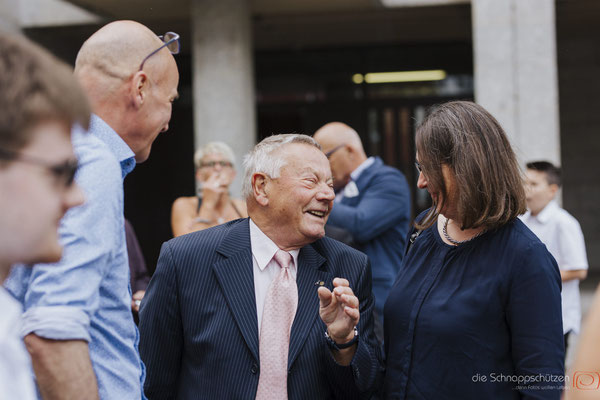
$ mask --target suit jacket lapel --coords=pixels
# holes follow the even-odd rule
[[[223,292],[223,294],[243,337],[255,358],[258,362],[258,329],[252,258],[248,218],[246,221],[233,225],[230,231],[216,250],[226,258],[214,264],[213,268]]]
[[[317,290],[321,281],[331,289],[333,277],[331,273],[319,269],[326,259],[319,254],[313,247],[313,245],[308,245],[301,249],[298,259],[297,276],[296,280],[298,289],[298,306],[294,321],[291,330],[288,360],[288,370],[297,357],[319,312],[319,302]]]

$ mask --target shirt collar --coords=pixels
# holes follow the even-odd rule
[[[375,160],[375,158],[373,157],[369,157],[354,170],[350,175],[351,179],[354,181],[358,180],[359,177],[363,171],[372,165]]]
[[[272,259],[279,247],[265,234],[260,229],[251,219],[249,220],[250,232],[251,250],[254,257],[260,270],[263,271]],[[292,257],[294,262],[294,266],[297,266],[297,260],[299,253],[299,249],[288,251]]]
[[[136,164],[135,159],[135,154],[115,130],[110,127],[106,122],[102,120],[98,115],[91,114],[90,125],[89,131],[91,132],[105,143],[113,153],[121,165],[122,177],[123,178],[134,169]]]
[[[556,201],[552,200],[540,211],[536,217],[537,217],[538,221],[545,224],[546,223],[550,220],[552,216],[559,207]]]

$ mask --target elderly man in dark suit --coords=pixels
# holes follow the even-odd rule
[[[140,322],[141,340],[140,351],[147,368],[145,391],[149,399],[332,399],[369,398],[382,374],[382,363],[378,344],[373,333],[371,278],[370,263],[365,255],[329,238],[324,238],[324,228],[334,200],[332,177],[328,161],[315,141],[307,135],[273,135],[258,144],[245,160],[244,194],[247,202],[249,217],[173,239],[163,245],[157,268],[142,303]]]

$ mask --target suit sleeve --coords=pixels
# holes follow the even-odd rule
[[[335,203],[329,217],[328,224],[348,231],[356,241],[361,242],[369,241],[394,226],[399,224],[404,220],[408,223],[410,211],[410,192],[404,176],[397,170],[387,169],[381,173],[375,174],[371,184],[365,191],[357,206],[352,206],[341,203]]]
[[[171,249],[168,243],[164,243],[161,250],[156,270],[151,280],[141,305],[139,331],[140,329],[140,343],[139,348],[141,357],[147,367],[147,374],[144,386],[145,393],[149,400],[158,399],[171,399],[176,398],[177,393],[183,343],[183,334],[178,294],[177,276]]]
[[[326,369],[330,375],[332,390],[336,399],[370,399],[374,391],[378,390],[381,383],[384,371],[380,345],[375,336],[373,328],[374,324],[373,318],[374,300],[371,288],[371,268],[368,259],[353,289],[360,302],[360,318],[358,326],[359,338],[357,349],[350,366],[342,366],[336,363],[333,356],[329,357],[330,366]],[[328,346],[324,340],[324,346]]]

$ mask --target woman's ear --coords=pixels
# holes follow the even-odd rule
[[[254,173],[251,179],[252,189],[252,193],[255,199],[258,204],[264,207],[268,205],[269,201],[268,196],[268,189],[269,177],[263,173],[258,172]]]

